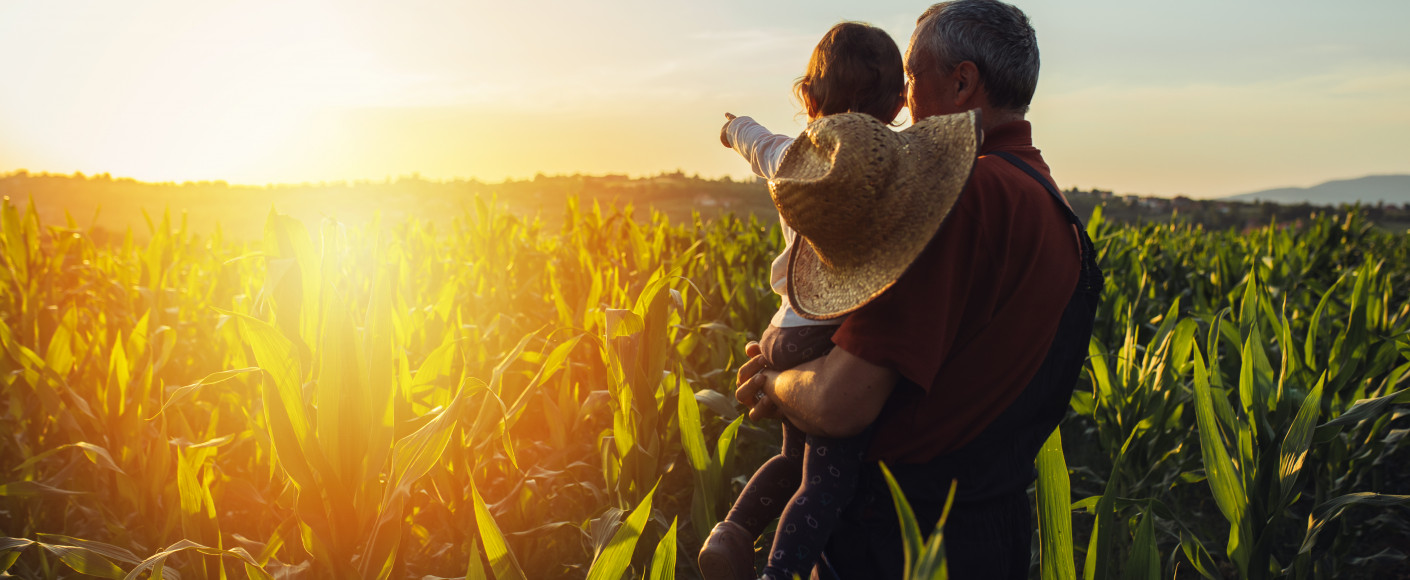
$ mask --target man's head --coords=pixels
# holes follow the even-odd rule
[[[1021,10],[998,0],[955,0],[932,5],[918,20],[907,51],[905,64],[909,81],[907,102],[914,120],[977,108],[983,109],[985,126],[1023,118],[1036,88],[1039,69],[1039,54],[1034,30]]]

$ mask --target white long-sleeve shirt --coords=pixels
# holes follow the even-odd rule
[[[730,120],[726,128],[726,136],[733,149],[749,162],[755,175],[768,179],[774,179],[784,152],[795,138],[773,133],[746,115]],[[780,307],[771,320],[771,325],[781,327],[816,326],[840,324],[843,318],[819,321],[802,318],[791,306],[787,289],[789,255],[796,234],[780,215],[780,224],[786,246],[771,264],[770,279],[772,290],[782,298]]]

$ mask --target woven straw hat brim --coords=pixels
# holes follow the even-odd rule
[[[782,216],[801,236],[793,245],[789,261],[789,295],[792,306],[802,317],[819,320],[836,318],[857,310],[893,286],[928,245],[958,200],[972,173],[982,137],[978,111],[928,118],[898,133],[868,115],[853,114],[829,116],[814,122],[786,153],[770,189]]]

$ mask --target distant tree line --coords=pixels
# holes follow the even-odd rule
[[[379,216],[388,222],[415,218],[442,225],[473,212],[477,203],[496,203],[526,218],[536,216],[550,226],[560,222],[569,198],[576,198],[589,210],[592,203],[634,206],[643,219],[651,211],[662,212],[673,221],[685,222],[699,215],[703,220],[724,214],[771,216],[776,214],[763,179],[704,178],[678,171],[643,177],[620,175],[537,175],[533,178],[490,183],[469,179],[437,181],[414,175],[388,179],[252,186],[216,181],[150,183],[107,175],[31,173],[23,170],[0,175],[0,195],[11,197],[21,205],[32,199],[44,223],[63,224],[72,219],[75,227],[121,234],[130,230],[139,239],[169,210],[176,225],[184,221],[195,232],[214,232],[218,226],[226,237],[258,240],[271,207],[313,225],[327,217],[357,227]],[[1325,206],[1220,200],[1119,195],[1100,189],[1084,191],[1073,188],[1064,192],[1078,214],[1085,219],[1100,204],[1106,220],[1127,224],[1177,221],[1215,230],[1244,230],[1275,224],[1296,226],[1317,215],[1357,210],[1382,229],[1400,233],[1410,228],[1410,205]]]

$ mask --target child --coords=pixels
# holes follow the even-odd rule
[[[765,463],[751,478],[724,522],[719,523],[706,541],[698,558],[705,579],[754,579],[753,542],[776,516],[779,520],[763,577],[775,580],[809,575],[843,507],[851,500],[870,432],[841,440],[806,435],[784,419],[782,452]],[[890,125],[904,104],[904,74],[901,55],[894,41],[882,30],[862,23],[842,22],[828,31],[813,51],[806,73],[793,86],[805,109],[810,122],[824,116],[848,112],[867,113]],[[842,319],[812,320],[800,316],[791,306],[787,290],[788,256],[793,244],[799,243],[793,230],[780,219],[786,247],[771,266],[771,286],[783,301],[761,338],[761,348],[770,368],[783,370],[825,355],[832,347],[831,337]],[[721,133],[721,141],[741,154],[760,177],[774,178],[785,150],[795,139],[771,133],[749,118],[725,114],[728,120]]]

